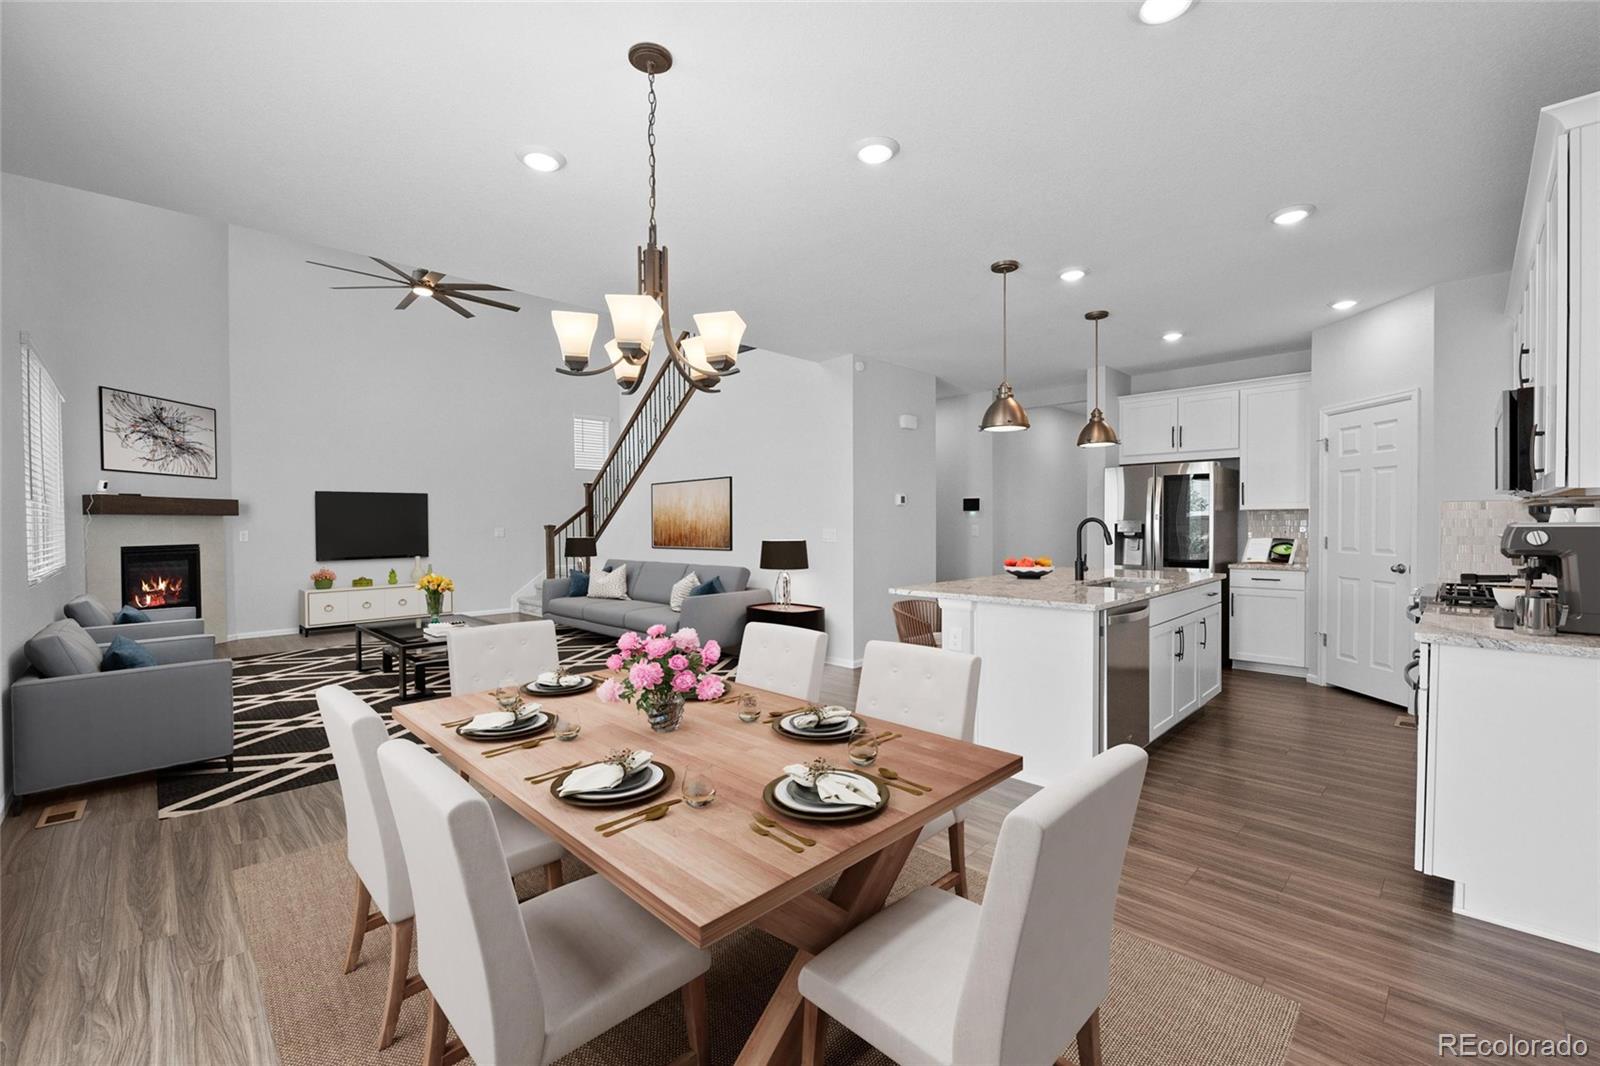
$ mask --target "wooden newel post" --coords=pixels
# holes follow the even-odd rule
[[[554,525],[546,524],[544,527],[545,533],[546,579],[553,579],[557,576],[556,565],[557,560],[556,545],[556,529]]]

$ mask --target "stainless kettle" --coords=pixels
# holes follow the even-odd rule
[[[1566,621],[1567,607],[1561,603],[1555,591],[1530,590],[1518,596],[1514,608],[1514,631],[1533,636],[1556,636],[1560,625]]]

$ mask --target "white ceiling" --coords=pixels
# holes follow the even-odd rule
[[[1150,29],[1133,19],[1134,3],[490,5],[456,4],[5,4],[3,15],[3,164],[7,170],[598,307],[601,293],[633,290],[633,252],[644,233],[644,80],[624,60],[631,42],[656,39],[673,50],[678,65],[660,80],[660,228],[671,251],[678,328],[694,310],[738,309],[750,324],[748,342],[809,358],[851,352],[927,369],[961,390],[992,386],[998,373],[999,287],[989,261],[1012,256],[1012,379],[1021,389],[1081,381],[1091,339],[1084,310],[1109,307],[1101,348],[1109,366],[1130,370],[1304,346],[1340,296],[1372,305],[1438,281],[1508,269],[1539,106],[1600,89],[1600,3],[1232,3],[1204,0],[1179,22]],[[874,133],[899,139],[903,155],[880,169],[858,164],[850,145]],[[534,175],[515,159],[525,144],[553,145],[571,162],[557,175]],[[1303,200],[1320,207],[1311,222],[1288,231],[1267,224],[1269,211]],[[1059,269],[1081,263],[1091,274],[1075,287],[1057,281]],[[1158,340],[1167,328],[1186,332],[1178,346]]]

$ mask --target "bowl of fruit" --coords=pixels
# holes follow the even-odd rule
[[[1018,557],[1008,557],[1002,561],[1006,572],[1020,579],[1039,579],[1053,571],[1053,560],[1047,556],[1022,556]]]

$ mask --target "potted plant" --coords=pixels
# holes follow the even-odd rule
[[[443,610],[443,593],[455,591],[453,581],[447,577],[430,571],[419,579],[418,586],[424,591],[430,623],[437,623]]]
[[[622,675],[602,682],[597,694],[605,702],[629,702],[645,714],[653,730],[664,733],[679,728],[685,704],[691,695],[700,700],[715,700],[725,693],[724,681],[708,671],[720,660],[720,647],[714,639],[702,645],[694,628],[683,628],[668,636],[665,625],[654,625],[643,636],[630,630],[617,640],[617,651],[608,658],[606,667]]]
[[[310,576],[315,589],[324,590],[332,588],[336,575],[334,571],[323,566],[313,571]]]

